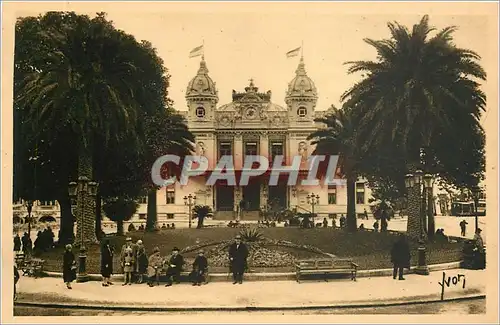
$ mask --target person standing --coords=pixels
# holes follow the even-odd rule
[[[235,238],[235,242],[230,246],[229,251],[229,257],[231,270],[233,274],[233,280],[234,280],[233,284],[237,283],[242,284],[243,280],[244,271],[247,266],[247,259],[249,252],[247,247],[241,240],[241,236],[237,235]]]
[[[14,294],[13,298],[15,302],[17,299],[17,297],[16,286],[20,278],[20,273],[19,275],[18,269],[16,263],[14,263]]]
[[[393,264],[393,279],[396,279],[397,275],[399,280],[405,280],[403,274],[404,268],[410,268],[410,260],[411,258],[409,245],[404,234],[400,234],[399,238],[394,244],[391,251],[391,261]]]
[[[22,239],[21,237],[22,245],[22,250],[25,256],[26,257],[31,254],[32,246],[32,242],[27,232],[26,231],[23,235]]]
[[[368,214],[366,208],[364,210],[364,214],[363,212],[365,220],[369,220]]]
[[[114,253],[113,248],[109,245],[109,240],[105,238],[101,247],[101,268],[102,282],[102,286],[106,287],[113,284],[110,280],[110,278],[113,272],[113,259]]]
[[[147,271],[148,265],[148,259],[145,247],[144,246],[142,240],[138,240],[136,246],[137,246],[136,257],[136,267],[135,271],[136,271],[138,277],[137,282],[138,284],[142,284],[144,280],[144,275]]]
[[[179,278],[184,262],[182,255],[179,254],[179,250],[176,246],[173,249],[172,255],[169,260],[168,263],[166,271],[167,284],[164,286],[167,287],[172,286],[173,281],[174,281],[179,284]]]
[[[75,280],[76,278],[76,262],[74,253],[72,251],[72,245],[68,243],[65,247],[65,251],[63,257],[63,279],[68,289],[72,289],[71,284],[71,282]]]
[[[129,263],[132,263],[132,272],[133,272],[135,265],[134,267],[136,260],[135,262],[136,252],[136,245],[132,242],[132,238],[127,236],[125,244],[122,247],[120,255],[120,263],[123,268],[125,256],[126,249],[127,250],[129,247],[132,251],[132,261]],[[133,276],[133,274],[130,275]]]
[[[481,235],[482,230],[479,228],[478,227],[474,236],[474,238],[475,246],[480,253],[482,253],[484,250],[484,242]]]
[[[340,228],[344,228],[345,226],[346,219],[344,215],[341,215],[340,220]]]
[[[378,232],[379,227],[379,223],[378,220],[376,220],[373,225],[374,231],[374,232]]]
[[[200,250],[193,264],[193,274],[192,272],[193,280],[193,286],[199,285],[197,286],[199,286],[206,281],[205,277],[207,273],[208,269],[208,262],[205,256],[204,255],[204,251]]]
[[[134,262],[133,264],[134,256],[133,249],[130,247],[126,247],[124,255],[123,262],[124,281],[123,285],[131,285],[132,283],[132,273],[134,269]]]
[[[20,235],[16,233],[16,235],[14,237],[14,251],[17,252],[21,251],[21,248],[22,244],[21,240],[19,236]]]
[[[465,219],[461,221],[459,225],[460,225],[461,231],[461,236],[465,237],[466,235],[466,225],[468,224],[465,220]]]

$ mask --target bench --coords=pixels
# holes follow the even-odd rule
[[[296,264],[296,279],[299,284],[300,282],[300,277],[307,275],[317,275],[324,276],[326,281],[328,281],[326,277],[327,275],[336,274],[350,274],[352,281],[356,281],[356,278],[358,265],[350,259],[318,259],[316,260],[299,260]]]
[[[22,267],[21,266],[22,273],[23,271],[23,276],[32,276],[36,278],[37,277],[41,275],[43,275],[44,266],[45,264],[45,260],[37,258],[33,258],[33,259],[26,261]]]

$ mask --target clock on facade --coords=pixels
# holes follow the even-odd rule
[[[256,114],[256,113],[255,109],[251,108],[250,108],[246,110],[245,115],[248,119],[252,119],[255,118]]]

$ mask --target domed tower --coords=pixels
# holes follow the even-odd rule
[[[213,122],[217,102],[218,104],[218,93],[215,82],[209,77],[206,63],[203,55],[199,67],[197,74],[188,84],[185,97],[188,105],[188,120],[192,122]]]
[[[289,113],[290,120],[299,122],[302,121],[312,121],[314,118],[314,108],[316,107],[317,99],[317,90],[314,83],[311,78],[308,77],[306,72],[303,57],[301,57],[299,64],[296,70],[296,75],[293,80],[289,83],[285,98]]]

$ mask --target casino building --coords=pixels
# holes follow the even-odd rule
[[[285,155],[284,165],[291,167],[293,156],[301,156],[299,179],[304,179],[308,173],[307,158],[315,149],[307,139],[309,134],[322,126],[313,121],[329,111],[315,111],[318,93],[312,78],[307,75],[303,58],[299,62],[295,75],[288,84],[284,105],[273,103],[271,91],[261,92],[251,79],[248,86],[242,91],[232,91],[232,102],[219,105],[216,84],[211,78],[205,61],[202,57],[198,71],[187,85],[186,93],[187,111],[179,111],[185,116],[190,129],[196,137],[196,154],[205,156],[209,163],[209,171],[213,169],[221,156],[232,155],[237,182],[241,172],[246,155],[261,155],[267,157],[272,164],[274,156]],[[246,186],[231,186],[221,181],[212,186],[206,186],[208,175],[190,177],[187,185],[175,184],[157,191],[158,224],[181,221],[185,222],[188,218],[189,210],[185,203],[184,197],[189,195],[196,196],[195,205],[209,205],[214,210],[214,219],[223,220],[232,220],[238,217],[242,220],[258,220],[260,209],[268,210],[293,209],[305,213],[312,211],[312,206],[308,202],[307,196],[313,194],[320,198],[313,211],[319,215],[317,219],[347,213],[347,195],[345,186],[325,185],[320,181],[320,186],[287,185],[288,178],[287,174],[283,174],[275,186],[269,186],[269,173],[250,178],[250,183]],[[57,220],[60,216],[60,211],[57,201],[36,201],[33,210],[34,220],[52,217]],[[370,211],[368,201],[371,191],[361,178],[356,185],[356,213],[363,213],[364,209]],[[147,208],[147,197],[141,199],[137,215],[130,220],[137,224],[145,223]],[[13,202],[14,215],[21,217],[27,215],[25,203],[21,202]],[[244,211],[239,216],[237,210],[243,200]]]
[[[261,92],[251,79],[248,86],[241,91],[232,90],[232,102],[220,105],[216,85],[209,75],[207,64],[202,56],[198,71],[188,84],[185,97],[189,110],[180,112],[186,117],[189,128],[196,138],[196,154],[205,156],[209,163],[209,171],[215,167],[220,157],[224,155],[232,155],[237,182],[243,166],[246,155],[260,155],[268,157],[271,165],[275,155],[285,155],[284,165],[291,167],[293,156],[301,156],[301,169],[299,179],[305,178],[308,170],[307,159],[314,149],[307,139],[309,134],[322,126],[313,121],[327,112],[315,110],[318,94],[315,84],[307,74],[303,58],[301,58],[292,80],[288,83],[284,106],[273,103],[271,91]],[[196,196],[196,204],[212,206],[215,220],[231,220],[236,218],[240,202],[244,207],[240,220],[258,220],[260,209],[295,209],[299,212],[309,212],[312,208],[307,199],[308,194],[319,195],[319,203],[313,208],[320,217],[337,214],[345,214],[347,210],[346,187],[333,185],[305,186],[287,186],[288,174],[282,174],[277,185],[269,186],[269,172],[259,176],[251,177],[248,186],[230,186],[224,182],[219,182],[212,186],[207,186],[206,181],[209,175],[191,177],[187,185],[175,184],[157,191],[158,222],[187,217],[188,211],[183,198],[189,195]],[[356,211],[361,214],[366,208],[369,212],[368,200],[370,191],[361,179],[356,185]],[[145,205],[140,207],[139,216],[145,218],[146,209]]]

